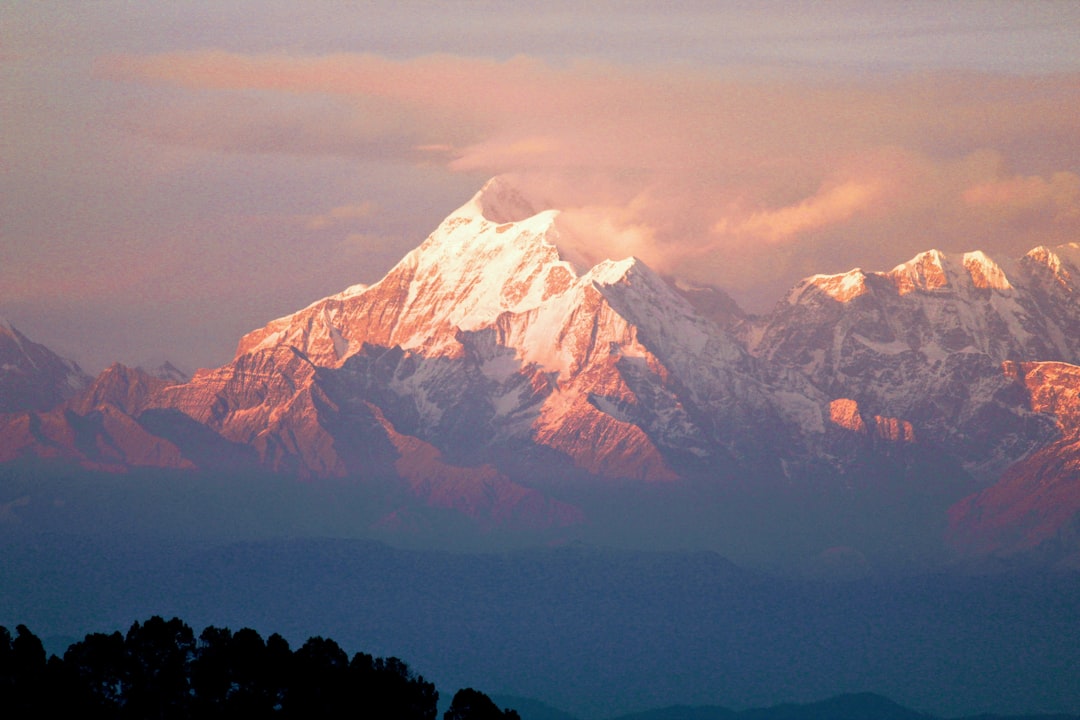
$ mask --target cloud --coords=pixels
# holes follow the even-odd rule
[[[771,242],[783,241],[804,231],[814,230],[845,221],[870,204],[880,192],[875,185],[851,181],[821,191],[797,204],[775,210],[755,212],[735,225],[727,218],[721,220],[713,227],[716,233],[747,233]]]
[[[652,265],[751,295],[774,296],[805,272],[891,266],[928,247],[1019,255],[1032,245],[1080,236],[1080,75],[1030,77],[944,72],[890,77],[760,76],[680,64],[622,65],[586,59],[549,63],[523,55],[503,60],[437,54],[398,61],[371,54],[304,56],[205,51],[141,56],[116,54],[98,61],[98,76],[147,88],[117,114],[117,123],[164,144],[191,144],[221,153],[333,155],[365,162],[396,162],[476,175],[510,174],[535,203],[565,209],[563,228],[582,257],[635,254]],[[331,214],[309,220],[320,227],[342,220]]]
[[[374,213],[376,208],[373,202],[364,202],[359,204],[344,205],[333,208],[325,213],[305,217],[305,227],[310,230],[321,230],[369,217]]]
[[[1000,213],[1011,214],[1031,210],[1047,209],[1057,217],[1075,220],[1080,213],[1080,176],[1073,172],[1061,171],[1053,174],[1047,179],[1040,176],[1014,176],[992,180],[969,187],[963,193],[962,198],[969,206],[991,209]]]
[[[637,221],[632,203],[628,206],[585,206],[563,211],[557,219],[557,226],[560,232],[560,249],[567,255],[569,260],[581,269],[587,269],[606,258],[651,257],[651,263],[657,270],[666,271],[674,258],[666,259],[653,252],[656,243],[655,230],[647,224]]]

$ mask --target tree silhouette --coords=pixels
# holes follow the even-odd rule
[[[291,657],[287,642],[277,634],[267,644],[257,632],[246,627],[233,634],[231,630],[207,627],[200,636],[191,670],[191,684],[196,715],[201,718],[232,717],[256,718],[269,717],[282,709],[282,702],[288,680]]]
[[[423,677],[414,675],[406,663],[395,657],[384,659],[357,652],[350,664],[350,680],[364,707],[394,707],[397,711],[394,717],[409,720],[435,720],[437,716],[438,693],[433,684],[425,681]]]
[[[322,717],[329,718],[344,717],[350,714],[349,660],[347,655],[335,641],[319,637],[312,637],[293,654],[291,679],[283,706],[287,717]]]
[[[87,635],[83,641],[71,645],[63,656],[63,662],[69,702],[93,718],[118,717],[124,705],[129,684],[128,659],[123,637],[118,631],[109,635],[98,633]]]
[[[4,717],[19,718],[36,717],[43,707],[51,706],[48,690],[48,676],[45,650],[40,640],[23,624],[16,627],[16,635],[13,640],[8,629],[0,626],[0,689],[3,693],[2,706]]]
[[[282,636],[273,633],[265,642],[257,632],[247,627],[234,633],[226,628],[206,627],[196,640],[192,629],[177,618],[167,621],[156,615],[143,623],[135,622],[125,635],[94,633],[71,645],[60,659],[54,656],[47,661],[43,644],[21,624],[14,639],[6,628],[0,626],[0,718],[76,717],[103,720],[198,718],[339,718],[361,716],[386,717],[398,720],[436,720],[438,693],[433,684],[412,673],[407,664],[396,658],[377,658],[358,652],[351,660],[334,640],[315,636],[293,653]],[[462,713],[472,706],[463,699],[459,704]],[[491,717],[514,718],[518,716],[499,713]]]
[[[444,715],[444,720],[520,720],[518,713],[512,709],[500,710],[496,704],[485,694],[472,688],[463,688],[456,693],[449,708]]]
[[[167,621],[158,616],[154,616],[141,625],[137,622],[133,624],[125,638],[125,647],[128,663],[128,686],[126,690],[125,716],[141,718],[182,718],[188,716],[190,700],[190,666],[195,650],[195,641],[192,629],[177,618]]]

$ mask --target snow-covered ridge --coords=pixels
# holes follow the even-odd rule
[[[808,287],[817,288],[833,299],[839,302],[847,302],[854,298],[867,292],[866,283],[866,275],[860,268],[856,268],[846,273],[832,275],[820,274],[811,276],[795,287],[789,294],[787,300],[790,305],[796,303]]]
[[[887,273],[880,274],[890,279],[901,295],[917,290],[925,291],[931,291],[943,288],[949,285],[949,277],[946,271],[946,259],[944,253],[936,249],[931,249],[920,254],[908,261],[897,266]]]
[[[809,288],[815,288],[834,300],[845,303],[870,291],[867,282],[869,276],[884,279],[900,296],[915,292],[925,293],[956,292],[969,288],[1007,293],[1015,288],[1003,267],[981,251],[971,251],[958,255],[948,254],[932,248],[889,270],[867,273],[860,268],[837,274],[819,274],[808,277],[794,287],[787,297],[788,304],[798,303]],[[1051,259],[1043,261],[1056,267],[1060,264],[1051,251],[1041,248]]]
[[[560,249],[559,212],[537,207],[503,180],[495,179],[453,213],[376,284],[351,286],[244,336],[233,363],[160,391],[161,406],[176,408],[234,442],[256,443],[264,464],[299,462],[313,474],[354,472],[366,461],[350,450],[373,412],[384,418],[387,431],[400,432],[451,455],[487,463],[491,449],[541,447],[560,453],[579,470],[600,476],[666,479],[711,457],[716,467],[746,462],[793,479],[818,460],[840,468],[887,443],[938,443],[975,471],[993,473],[1034,447],[1043,426],[1020,404],[1001,363],[1026,358],[1075,362],[1080,358],[1080,311],[1068,279],[1076,275],[1080,247],[1034,249],[1025,260],[1002,266],[980,251],[950,254],[931,249],[887,271],[810,275],[766,316],[734,316],[707,291],[661,277],[636,257],[603,260],[585,269],[574,265]]]
[[[987,288],[1004,291],[1011,290],[1012,286],[1004,270],[995,262],[981,251],[971,251],[963,254],[962,261],[964,266],[976,287],[981,288]]]
[[[505,179],[495,177],[444,221],[421,245],[408,253],[384,278],[371,286],[357,285],[316,302],[299,311],[277,319],[241,339],[237,355],[287,343],[308,352],[314,341],[334,350],[333,363],[340,363],[367,341],[439,354],[454,340],[449,328],[469,332],[492,326],[503,313],[520,315],[540,309],[582,284],[616,282],[633,260],[601,263],[588,273],[582,273],[560,253],[556,210],[535,211],[533,204]],[[380,337],[358,337],[357,328],[377,306],[393,302],[392,318]]]
[[[538,211],[533,203],[524,197],[514,185],[501,176],[496,176],[488,181],[458,213],[472,211],[489,221],[500,224],[519,222],[536,215]]]
[[[1003,268],[982,251],[969,251],[958,256],[933,249],[922,253],[886,273],[875,274],[890,279],[901,295],[911,292],[957,291],[969,287],[1005,292],[1013,290],[1013,285]]]
[[[1061,285],[1074,290],[1078,289],[1076,283],[1080,276],[1080,243],[1071,243],[1051,248],[1040,246],[1034,248],[1024,256],[1023,261],[1044,266],[1049,270],[1053,278]]]

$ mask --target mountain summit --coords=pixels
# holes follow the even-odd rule
[[[1076,374],[1042,367],[1051,361],[1069,369],[1080,361],[1080,246],[1039,247],[1014,262],[999,262],[978,251],[956,254],[930,250],[888,271],[814,275],[800,282],[768,315],[750,318],[705,290],[669,283],[637,258],[609,259],[583,269],[562,252],[557,210],[538,210],[505,179],[495,178],[452,214],[378,282],[345,289],[244,335],[231,362],[220,368],[158,378],[114,367],[60,409],[17,416],[0,429],[5,457],[63,457],[92,467],[142,465],[208,469],[251,467],[305,477],[388,483],[421,507],[463,515],[486,528],[563,528],[588,522],[582,491],[602,516],[616,486],[678,488],[692,515],[711,528],[772,522],[774,531],[799,537],[798,523],[818,523],[818,531],[841,536],[832,502],[840,502],[857,532],[887,532],[892,545],[913,534],[940,532],[947,507],[971,492],[1027,472],[1054,473],[1054,453],[1073,453],[1069,386]],[[1001,549],[1002,542],[981,542],[963,522],[979,513],[957,510],[951,534],[967,547]],[[383,528],[415,525],[409,511],[396,506],[381,520]],[[1003,518],[1017,492],[985,496]],[[26,339],[5,327],[0,347],[30,347]],[[747,496],[769,516],[762,520],[738,510]],[[1047,538],[1073,515],[1067,509],[1038,538]],[[899,506],[909,515],[887,520]]]
[[[676,477],[660,448],[703,456],[711,454],[716,416],[725,417],[729,443],[770,412],[760,384],[752,375],[752,360],[736,340],[699,315],[678,292],[637,259],[605,261],[581,273],[561,256],[555,210],[537,212],[505,181],[495,179],[449,217],[419,246],[408,254],[379,282],[331,296],[246,335],[240,342],[232,368],[246,366],[286,347],[316,368],[355,373],[389,351],[398,358],[385,383],[363,391],[391,395],[393,402],[382,406],[388,420],[458,456],[479,459],[487,447],[507,442],[551,448],[579,469],[604,476],[661,479]],[[231,432],[232,423],[264,422],[281,409],[263,405],[263,412],[241,402],[218,419],[223,433],[238,438],[273,430],[267,425]],[[202,390],[178,388],[171,394],[201,396]],[[706,424],[695,421],[695,414],[710,418]],[[187,400],[177,400],[179,407],[191,409]]]
[[[75,362],[62,358],[44,346],[30,340],[4,318],[0,318],[0,414],[28,410],[47,410],[72,396],[91,380]]]

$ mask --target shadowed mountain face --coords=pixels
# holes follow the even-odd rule
[[[966,554],[1011,553],[1043,549],[1076,566],[1080,561],[1080,381],[1080,367],[1063,363],[1009,363],[1006,369],[1025,389],[1031,410],[1054,418],[1058,434],[1054,440],[1008,468],[996,484],[960,502],[950,510],[949,543]]]
[[[51,409],[72,396],[89,382],[90,378],[74,362],[63,359],[44,346],[32,341],[0,317],[0,413],[8,413]]]
[[[233,361],[221,368],[155,377],[115,365],[79,394],[77,368],[51,360],[15,330],[0,335],[0,350],[11,355],[2,379],[37,367],[36,406],[7,391],[8,415],[0,423],[0,461],[47,459],[94,469],[164,468],[215,472],[253,469],[305,479],[390,484],[414,506],[387,508],[377,527],[409,534],[417,524],[416,507],[443,511],[481,529],[541,531],[627,522],[604,514],[609,506],[648,514],[625,503],[645,485],[672,489],[647,491],[657,515],[680,505],[664,532],[683,527],[691,543],[701,527],[759,525],[759,533],[809,533],[817,547],[887,545],[928,535],[940,546],[948,507],[976,490],[985,493],[954,508],[948,538],[962,552],[1010,551],[1067,535],[1080,495],[1072,423],[1080,348],[1080,245],[1035,249],[1014,263],[998,263],[979,252],[951,255],[931,250],[889,271],[806,278],[765,317],[748,318],[716,292],[670,284],[634,257],[580,268],[561,249],[556,210],[537,211],[506,182],[496,178],[374,285],[349,288],[243,336]],[[1027,481],[1056,487],[1051,494],[1015,490]]]

